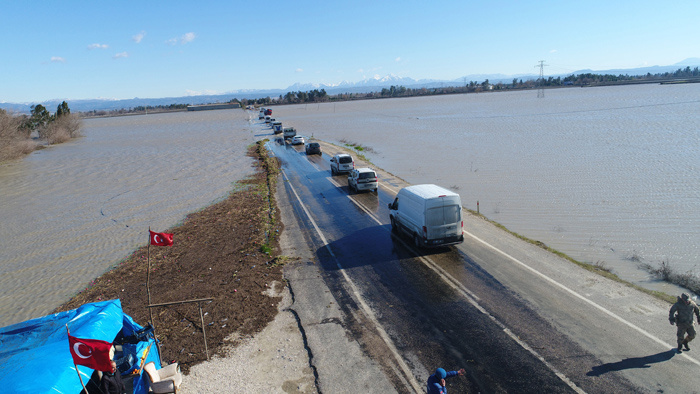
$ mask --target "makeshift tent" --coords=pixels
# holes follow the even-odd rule
[[[86,304],[74,310],[58,313],[0,328],[0,390],[4,392],[21,393],[78,393],[83,389],[70,353],[66,327],[66,323],[72,336],[87,339],[97,339],[121,345],[123,350],[117,356],[133,361],[119,366],[128,387],[133,387],[133,393],[148,393],[148,387],[140,374],[142,366],[151,360],[160,368],[160,358],[152,331],[135,323],[131,317],[123,313],[119,299],[101,302]],[[86,386],[94,372],[92,369],[79,365],[78,369]]]

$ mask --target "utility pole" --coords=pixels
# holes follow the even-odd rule
[[[540,60],[538,65],[534,66],[540,68],[540,72],[538,82],[537,81],[538,88],[537,97],[540,98],[544,98],[543,76],[543,67],[548,65],[544,64],[544,60]]]

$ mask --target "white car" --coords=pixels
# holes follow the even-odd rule
[[[370,168],[364,167],[362,168],[358,168],[351,171],[348,176],[348,186],[350,190],[355,192],[364,191],[377,191],[378,185],[378,181],[376,172]]]
[[[353,170],[355,167],[353,158],[348,154],[338,154],[331,158],[330,163],[331,173],[334,175],[340,173],[347,173]]]
[[[303,136],[297,135],[292,138],[292,145],[305,144],[305,139]]]

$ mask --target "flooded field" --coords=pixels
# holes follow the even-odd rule
[[[685,84],[548,90],[539,100],[535,91],[440,96],[272,107],[276,119],[297,128],[300,134],[340,144],[353,143],[366,147],[363,154],[376,165],[412,183],[436,183],[459,192],[465,206],[482,214],[529,238],[536,239],[579,260],[604,264],[626,279],[650,286],[664,286],[653,282],[637,264],[667,262],[680,271],[699,271],[700,245],[700,84]],[[271,134],[249,117],[255,114],[241,110],[218,110],[85,120],[84,138],[36,152],[21,160],[0,166],[0,327],[46,314],[146,241],[148,226],[158,232],[176,224],[188,214],[226,195],[234,183],[252,172],[245,147]]]
[[[650,286],[660,286],[637,268],[640,263],[658,264],[665,261],[680,272],[700,272],[700,114],[700,84],[652,85],[547,90],[544,98],[537,98],[535,91],[442,96],[287,106],[275,110],[276,119],[297,127],[300,133],[341,144],[350,142],[367,147],[363,154],[378,166],[412,183],[436,183],[459,192],[466,207],[476,211],[478,202],[482,214],[529,238],[538,240],[581,261],[604,264],[626,279]]]
[[[23,159],[0,166],[0,310],[0,327],[48,313],[138,247],[147,244],[149,226],[156,231],[162,231],[183,219],[187,213],[195,211],[226,195],[234,183],[252,172],[251,159],[246,156],[246,147],[257,139],[243,110],[220,110],[94,119],[86,120],[82,138],[36,152]]]

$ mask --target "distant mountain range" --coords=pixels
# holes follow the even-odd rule
[[[403,86],[409,88],[435,88],[451,86],[461,86],[466,82],[475,81],[480,83],[488,79],[492,83],[511,83],[514,78],[525,80],[536,79],[540,76],[534,73],[513,75],[495,74],[471,74],[452,80],[416,79],[393,75],[371,78],[356,82],[344,81],[338,84],[304,84],[296,83],[284,89],[252,90],[238,90],[223,94],[157,98],[138,98],[117,100],[101,99],[66,100],[72,111],[85,112],[94,110],[101,111],[106,111],[133,108],[140,106],[167,106],[173,104],[186,104],[190,105],[227,102],[235,98],[240,99],[255,99],[269,97],[275,98],[290,92],[317,90],[323,89],[330,95],[345,93],[364,93],[376,91],[392,86]],[[700,67],[700,58],[688,58],[681,62],[666,66],[656,66],[628,69],[594,70],[587,69],[558,75],[548,75],[556,78],[587,73],[621,75],[641,75],[671,72],[687,67]],[[29,113],[32,105],[41,104],[52,112],[64,99],[57,99],[38,103],[16,103],[0,102],[0,108],[19,113]]]

